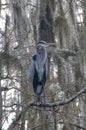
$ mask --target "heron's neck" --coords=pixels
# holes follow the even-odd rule
[[[44,50],[40,53],[37,53],[37,62],[43,65],[45,64],[47,57],[47,52],[48,51]]]
[[[43,76],[44,70],[44,65],[46,64],[47,58],[47,53],[45,49],[42,53],[37,53],[36,67],[36,68],[38,72],[39,81],[41,81]]]

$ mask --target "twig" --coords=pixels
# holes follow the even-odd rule
[[[68,124],[72,126],[76,127],[83,130],[86,130],[86,128],[84,128],[84,127],[74,123],[68,122],[58,122],[61,124]]]

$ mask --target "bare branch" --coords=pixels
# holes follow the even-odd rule
[[[24,5],[25,6],[23,7],[32,6],[36,8],[37,8],[37,6],[31,3],[26,3],[28,4]]]
[[[77,124],[72,123],[68,122],[58,122],[61,124],[67,124],[75,127],[83,130],[86,130],[86,128],[84,128],[84,127]],[[33,127],[29,129],[32,130],[33,130],[33,129],[44,125],[48,125],[46,122],[45,124],[41,124]],[[51,122],[49,123],[53,123],[55,122]]]
[[[7,91],[10,90],[6,87],[0,87],[0,92],[5,91]]]
[[[47,49],[49,50],[48,51],[49,53],[57,56],[58,55],[66,59],[70,56],[76,56],[76,52],[71,50],[66,49],[62,49],[54,48],[54,46],[52,50],[52,47],[51,47]]]
[[[16,126],[16,122],[18,122],[21,118],[23,114],[25,114],[29,107],[32,106],[45,107],[51,107],[62,106],[70,103],[83,93],[85,93],[86,91],[86,87],[85,87],[82,89],[73,96],[70,98],[69,99],[65,99],[65,101],[59,102],[50,103],[44,104],[39,104],[39,105],[34,103],[30,103],[25,107],[24,111],[21,111],[20,113],[12,123],[7,130],[11,130]],[[85,128],[84,130],[86,130]]]
[[[86,87],[85,87],[82,89],[70,98],[69,99],[65,99],[65,101],[59,102],[50,103],[44,104],[39,104],[39,105],[32,103],[29,104],[29,106],[33,106],[46,107],[51,107],[62,106],[70,103],[83,93],[85,93],[86,91]]]
[[[83,130],[86,130],[86,128],[84,128],[84,127],[74,123],[68,122],[58,122],[61,124],[68,124],[72,126],[76,127]]]
[[[16,118],[11,124],[7,130],[13,130],[14,127],[15,129],[16,123],[18,123],[18,122],[21,118],[23,114],[25,114],[28,109],[28,106],[26,106],[24,110],[25,111],[20,112],[18,116]]]

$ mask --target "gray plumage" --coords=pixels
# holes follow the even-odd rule
[[[40,41],[37,45],[37,52],[32,58],[32,59],[30,67],[30,75],[34,91],[36,95],[39,95],[43,92],[47,77],[48,73],[48,62],[47,55],[46,46],[49,44],[44,41]]]

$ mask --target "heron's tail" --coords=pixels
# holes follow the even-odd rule
[[[42,93],[43,89],[43,85],[42,84],[39,84],[37,85],[36,94],[39,95]]]

